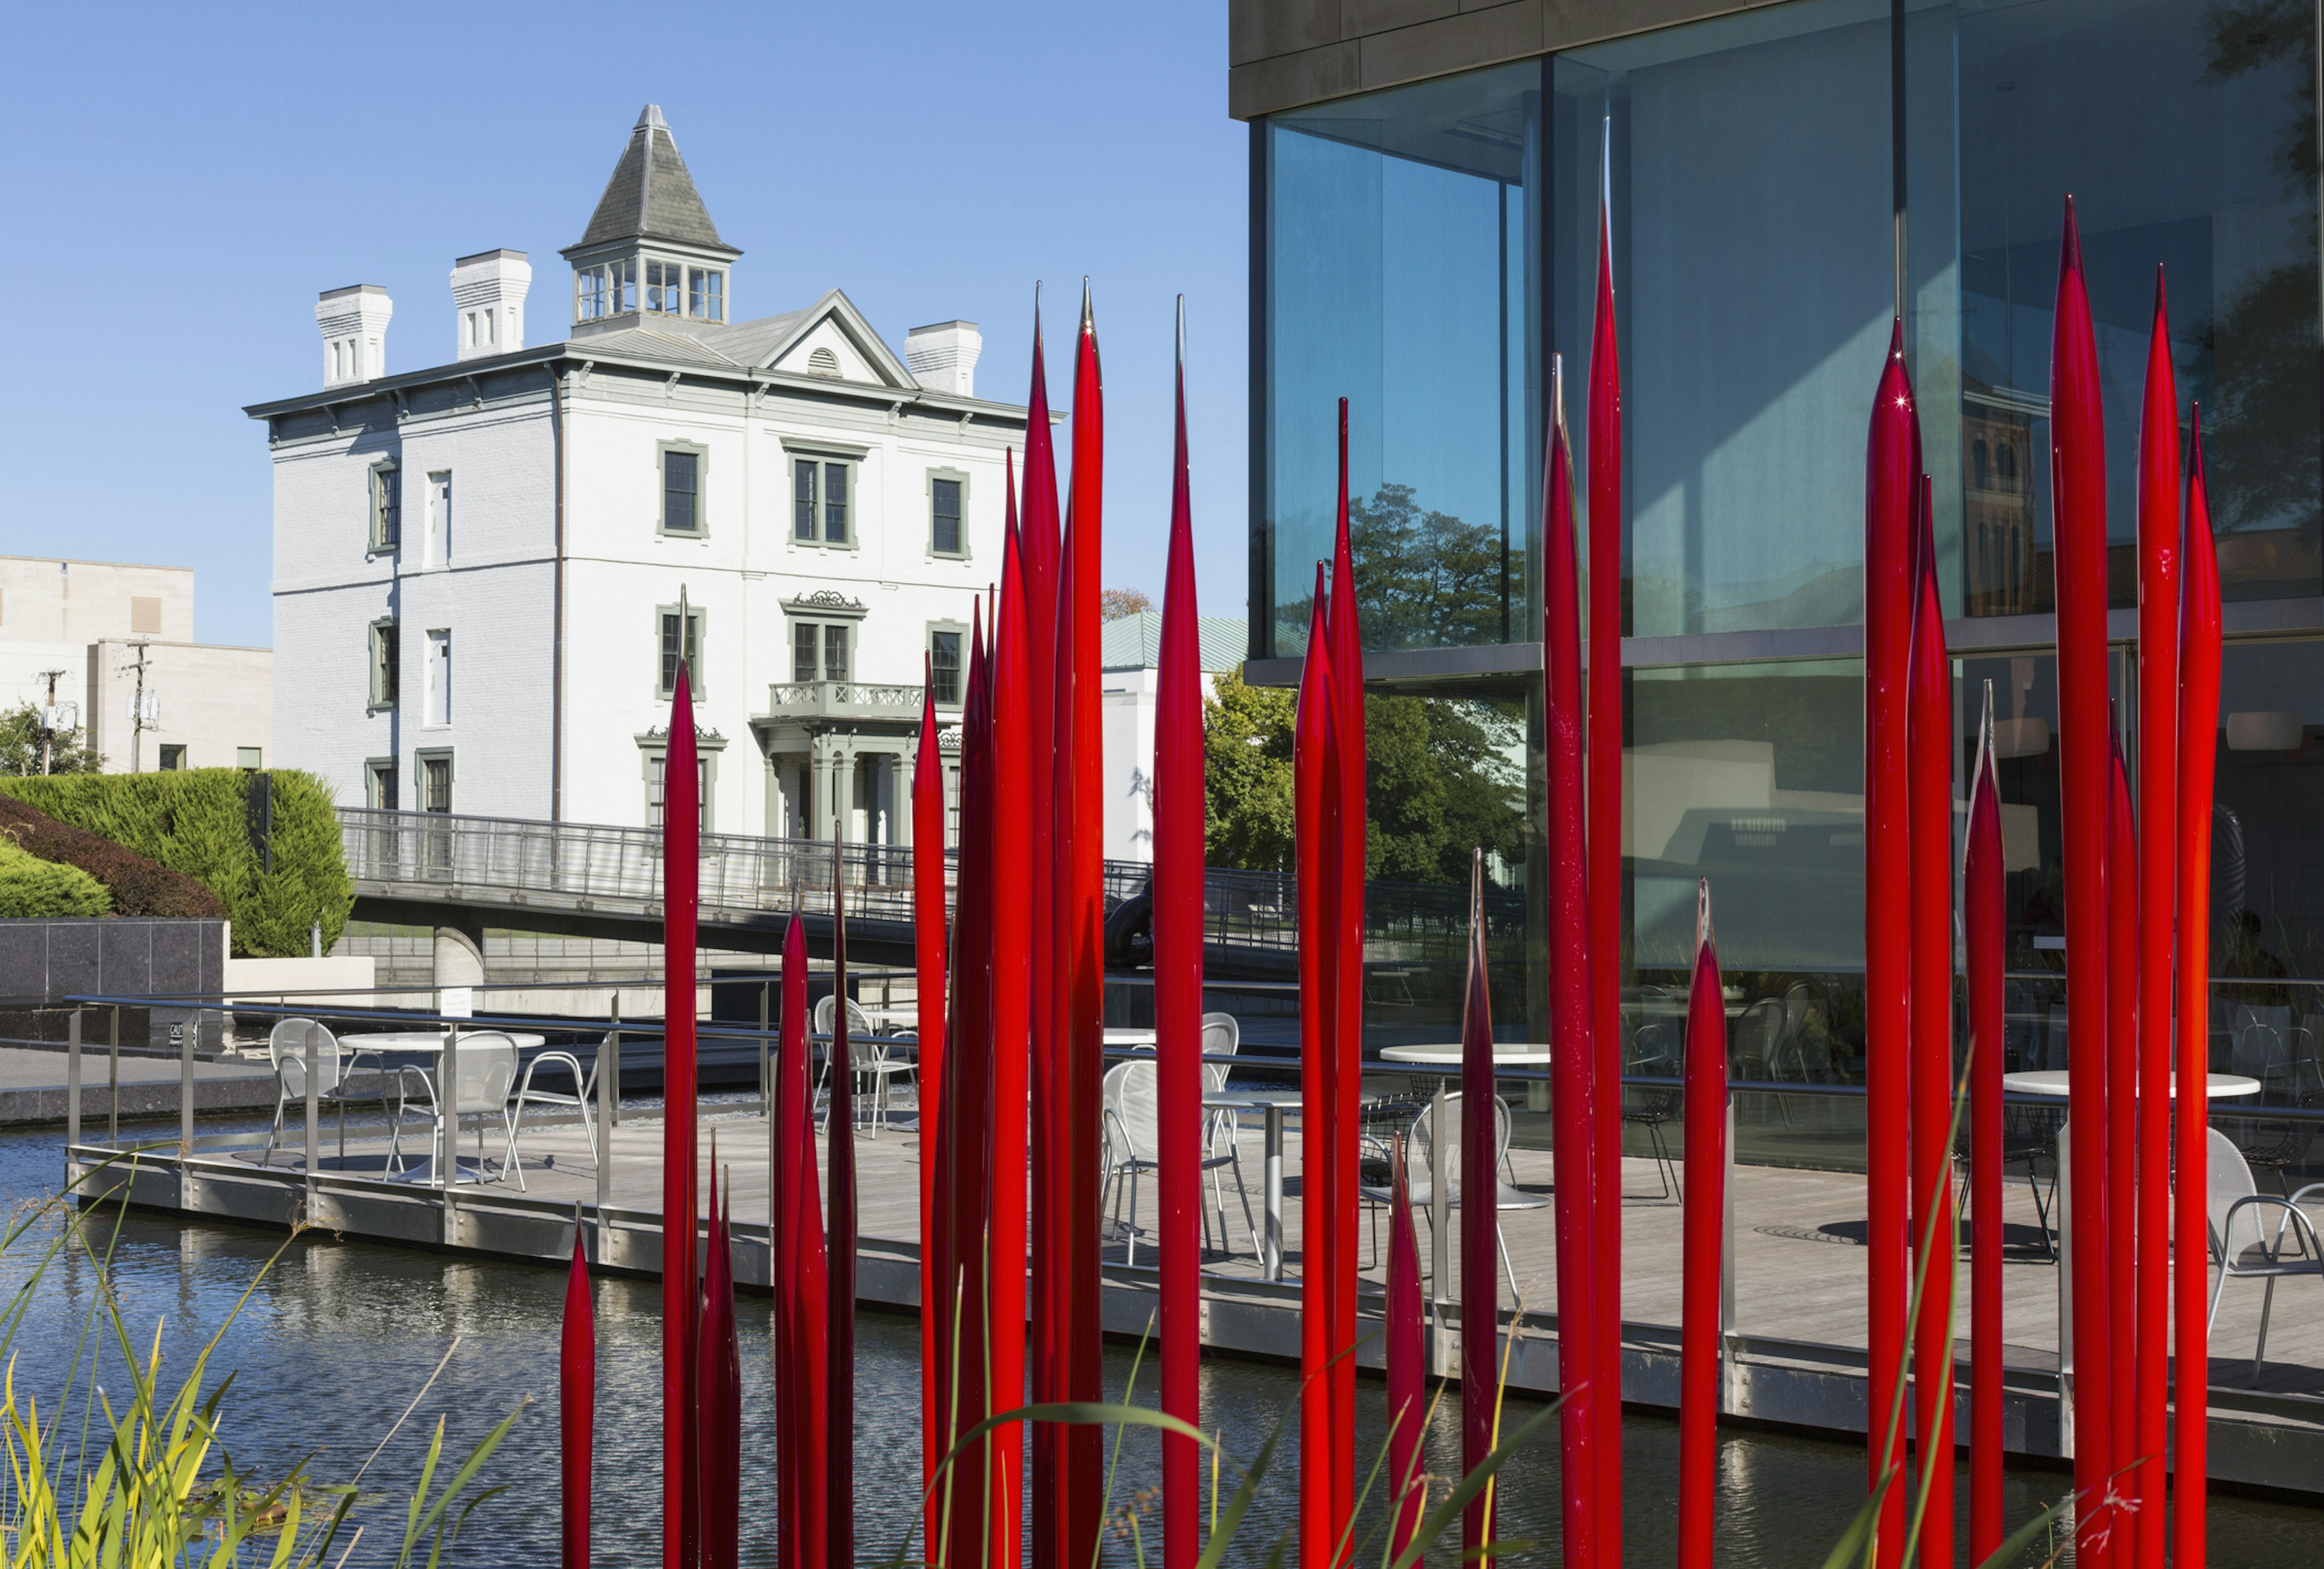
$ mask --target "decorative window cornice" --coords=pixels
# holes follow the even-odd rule
[[[787,614],[796,616],[861,620],[868,616],[868,606],[860,601],[850,599],[835,589],[824,588],[779,602]]]

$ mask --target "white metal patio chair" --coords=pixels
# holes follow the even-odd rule
[[[576,1054],[562,1050],[541,1051],[523,1066],[511,1109],[512,1149],[516,1135],[521,1133],[525,1107],[534,1105],[577,1111],[594,1159],[602,1159],[592,1103],[596,1075],[595,1061],[586,1075]],[[571,1094],[534,1086],[534,1076],[545,1067],[569,1075],[575,1088]]]
[[[317,1101],[332,1106],[337,1113],[339,1159],[344,1167],[346,1152],[346,1109],[354,1069],[363,1059],[370,1058],[376,1069],[376,1054],[342,1046],[328,1028],[309,1018],[284,1018],[270,1030],[268,1048],[279,1090],[272,1122],[262,1165],[269,1165],[281,1133],[288,1107],[295,1103],[303,1106],[307,1094],[308,1066],[313,1063]],[[387,1100],[383,1080],[378,1086],[383,1112]]]
[[[2255,1387],[2261,1373],[2274,1288],[2279,1279],[2304,1275],[2324,1280],[2324,1244],[2301,1204],[2324,1201],[2324,1184],[2311,1184],[2287,1197],[2259,1193],[2249,1165],[2233,1141],[2217,1129],[2209,1130],[2209,1207],[2210,1251],[2218,1272],[2208,1323],[2215,1323],[2226,1284],[2231,1278],[2257,1278],[2265,1282],[2250,1381]]]
[[[500,1180],[514,1174],[521,1191],[526,1189],[517,1149],[512,1097],[519,1074],[517,1048],[508,1035],[493,1029],[461,1034],[456,1045],[456,1079],[448,1119],[441,1112],[438,1077],[409,1064],[398,1068],[398,1103],[391,1139],[391,1169],[401,1170],[400,1131],[414,1101],[420,1103],[431,1129],[430,1162],[445,1159],[448,1141],[451,1158],[456,1162],[456,1140],[463,1117],[475,1119],[478,1181],[484,1177],[484,1131],[488,1121],[497,1117],[505,1146]]]
[[[1510,1114],[1507,1102],[1494,1097],[1496,1130],[1495,1182],[1496,1236],[1503,1269],[1514,1295],[1518,1290],[1499,1212],[1537,1210],[1551,1206],[1551,1196],[1526,1192],[1501,1180],[1499,1172],[1507,1161],[1510,1135]],[[1425,1217],[1432,1206],[1436,1164],[1432,1142],[1433,1107],[1423,1107],[1406,1134],[1406,1180],[1410,1204],[1416,1217]],[[1445,1130],[1446,1205],[1448,1210],[1460,1207],[1463,1201],[1459,1177],[1462,1148],[1462,1108],[1465,1093],[1455,1091],[1445,1094],[1443,1112]],[[1368,1204],[1382,1208],[1393,1204],[1392,1188],[1363,1187],[1358,1193]]]
[[[862,1103],[861,1117],[874,1134],[886,1126],[892,1098],[891,1083],[898,1076],[912,1075],[917,1087],[917,1055],[907,1057],[891,1056],[890,1048],[897,1038],[876,1032],[864,1011],[852,999],[846,1001],[852,1088],[871,1090],[869,1098]],[[827,1040],[832,1035],[839,1000],[835,994],[817,1001],[812,1018],[813,1032]],[[826,1112],[829,1071],[832,1053],[826,1050],[817,1094]]]
[[[1114,1065],[1102,1081],[1104,1133],[1101,1209],[1111,1193],[1112,1223],[1126,1234],[1126,1262],[1135,1264],[1139,1177],[1159,1169],[1159,1119],[1157,1064],[1148,1056]],[[1204,1212],[1204,1246],[1211,1247],[1211,1215],[1215,1210],[1218,1225],[1216,1251],[1230,1252],[1221,1170],[1233,1168],[1248,1231],[1256,1254],[1259,1239],[1235,1153],[1236,1130],[1231,1112],[1213,1112],[1204,1113],[1202,1171],[1211,1175],[1213,1200]],[[1224,1069],[1204,1064],[1204,1094],[1213,1094],[1224,1087]],[[1128,1223],[1124,1229],[1120,1208],[1126,1189],[1129,1205]]]

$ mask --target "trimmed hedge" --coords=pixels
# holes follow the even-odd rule
[[[78,868],[102,884],[110,897],[110,913],[125,916],[225,919],[229,913],[217,894],[198,879],[170,869],[106,837],[55,819],[20,799],[0,795],[0,835],[13,842],[14,846],[44,861]]]
[[[0,789],[66,823],[102,836],[208,885],[223,901],[233,924],[233,952],[244,956],[297,956],[309,952],[310,925],[319,920],[326,948],[337,940],[352,903],[352,885],[346,868],[335,806],[327,785],[310,773],[272,770],[272,872],[265,872],[251,844],[244,791],[251,776],[239,770],[210,769],[128,775],[0,778]]]
[[[25,918],[49,917],[94,917],[106,914],[111,901],[106,889],[87,872],[72,866],[47,861],[18,848],[4,836],[0,836],[0,918]]]

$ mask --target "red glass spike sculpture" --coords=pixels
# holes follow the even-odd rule
[[[1546,462],[1542,557],[1543,561],[1549,1001],[1552,1055],[1557,1306],[1564,1403],[1560,1409],[1562,1510],[1565,1552],[1573,1564],[1595,1564],[1612,1548],[1601,1540],[1595,1497],[1601,1473],[1597,1447],[1605,1428],[1596,1408],[1609,1373],[1599,1362],[1598,1240],[1602,1234],[1596,1197],[1596,1062],[1591,1037],[1584,846],[1584,771],[1580,625],[1571,463],[1563,411],[1562,373],[1553,357],[1553,420]]]
[[[835,838],[831,850],[834,878],[833,972],[835,1005],[825,1079],[828,1086],[825,1133],[829,1182],[827,1206],[827,1373],[825,1415],[827,1562],[836,1569],[852,1569],[853,1563],[854,1313],[858,1223],[845,922],[846,877],[843,842]]]
[[[1064,1141],[1053,1038],[1056,999],[1054,870],[1053,764],[1056,728],[1056,599],[1059,568],[1059,514],[1037,286],[1020,528],[1024,554],[1031,775],[1028,789],[1033,841],[1027,872],[1033,927],[1030,1029],[1031,1395],[1036,1403],[1059,1399],[1062,1315],[1059,1269],[1064,1255],[1058,1173]],[[1035,1424],[1030,1435],[1032,1490],[1031,1543],[1035,1569],[1058,1569],[1063,1554],[1062,1518],[1055,1493],[1061,1429],[1053,1424]]]
[[[963,720],[959,885],[954,931],[952,1025],[943,1098],[950,1205],[943,1247],[950,1277],[946,1400],[953,1413],[947,1450],[989,1415],[987,1232],[989,1203],[986,1131],[991,1123],[991,915],[992,662],[984,640],[982,601],[973,608],[970,663]],[[942,1541],[954,1563],[981,1560],[990,1530],[991,1443],[981,1438],[958,1454],[941,1492],[950,1501]]]
[[[2199,408],[2193,421],[2182,582],[2179,734],[2181,763],[2177,796],[2177,1078],[2181,1089],[2174,1102],[2175,1146],[2181,1153],[2175,1186],[2173,1465],[2175,1469],[2172,1561],[2181,1569],[2201,1569],[2208,1554],[2204,1519],[2208,1474],[2208,1101],[2197,1089],[2209,1075],[2210,871],[2221,660],[2220,586],[2209,506]]]
[[[1727,1035],[1723,990],[1711,927],[1708,879],[1699,881],[1695,958],[1687,1012],[1683,1065],[1684,1194],[1683,1220],[1680,1461],[1677,1563],[1680,1569],[1711,1569],[1713,1548],[1724,1283],[1722,1278],[1729,1121]]]
[[[559,1371],[561,1563],[564,1569],[589,1569],[595,1357],[593,1302],[579,1212],[576,1204],[574,1245],[562,1316]]]
[[[1911,1170],[1914,1255],[1920,1291],[1914,1331],[1915,1439],[1923,1505],[1919,1513],[1919,1555],[1922,1563],[1949,1564],[1954,1562],[1952,1337],[1958,1232],[1952,1206],[1950,1112],[1953,1103],[1953,839],[1951,826],[1953,728],[1950,668],[1937,583],[1930,487],[1923,475],[1916,513],[1916,598],[1908,684],[1911,915]]]
[[[1991,683],[1987,682],[1974,778],[1970,786],[1962,898],[1968,965],[1968,1016],[1972,1224],[1969,1562],[1981,1564],[2000,1548],[2003,1539],[2003,1169],[2002,1158],[2006,948],[2005,869],[1992,733],[1994,715]]]
[[[698,891],[699,786],[688,665],[681,659],[678,666],[665,756],[662,867],[665,977],[662,1278],[663,1350],[663,1555],[665,1569],[696,1569],[698,1555],[694,1456],[695,1330],[698,1288],[696,1269],[696,944]]]
[[[729,1232],[722,1212],[714,1134],[709,1166],[707,1240],[698,1341],[696,1414],[702,1569],[736,1569],[739,1564],[740,1428],[740,1371],[735,1333]]]
[[[1400,1140],[1396,1147],[1386,1305],[1386,1375],[1389,1424],[1388,1451],[1391,1559],[1400,1556],[1417,1537],[1425,1509],[1426,1491],[1421,1440],[1427,1416],[1425,1391],[1425,1349],[1419,1259],[1409,1188],[1406,1146]]]
[[[1185,395],[1182,297],[1176,393],[1173,495],[1162,618],[1154,751],[1153,930],[1161,1207],[1161,1409],[1200,1431],[1201,1266],[1204,1061],[1203,1023],[1205,799],[1203,721],[1204,692],[1193,547]],[[1201,1451],[1191,1436],[1172,1433],[1162,1437],[1165,1569],[1193,1569],[1201,1553]]]
[[[1493,1450],[1499,1388],[1498,1359],[1499,1324],[1498,1171],[1499,1103],[1495,1091],[1493,1039],[1482,910],[1483,863],[1481,850],[1472,852],[1466,982],[1462,1014],[1462,1107],[1458,1180],[1461,1249],[1461,1362],[1462,1428],[1462,1473],[1474,1473]],[[1489,1564],[1482,1552],[1493,1538],[1494,1490],[1489,1483],[1463,1510],[1462,1559]],[[1432,1150],[1432,1180],[1452,1181],[1453,1174],[1443,1150]]]
[[[1032,937],[1030,893],[1020,875],[994,876],[990,885],[991,993],[991,1092],[993,1114],[986,1125],[990,1388],[995,1412],[1025,1404],[1028,1044]],[[1030,857],[1029,780],[1035,767],[1030,743],[1024,559],[1012,508],[1005,527],[1001,593],[996,612],[991,676],[991,865],[1020,869]],[[1021,1423],[998,1428],[989,1442],[992,1481],[989,1569],[1015,1569],[1019,1553],[1025,1447]]]
[[[1868,1277],[1868,1320],[1870,1487],[1887,1484],[1902,1455],[1903,1371],[1908,1311],[1908,1149],[1911,893],[1907,692],[1914,606],[1913,521],[1920,488],[1920,435],[1898,322],[1877,392],[1868,436],[1866,521],[1866,940]],[[1888,1485],[1875,1537],[1877,1569],[1895,1569],[1903,1560],[1905,1489]]]
[[[1598,1254],[1601,1321],[1599,1352],[1613,1389],[1619,1389],[1622,1262],[1620,962],[1622,918],[1621,819],[1623,795],[1620,576],[1623,493],[1621,386],[1611,271],[1611,118],[1601,132],[1599,273],[1591,342],[1587,433],[1588,625],[1587,864],[1591,1026],[1602,1092],[1599,1107],[1600,1229]],[[1606,1522],[1604,1543],[1609,1569],[1618,1564],[1622,1497],[1619,1398],[1603,1401],[1597,1503]]]
[[[2132,1518],[2138,1569],[2162,1569],[2165,1560],[2165,1453],[2167,1439],[2170,1234],[2169,1184],[2172,964],[2176,900],[2179,660],[2182,519],[2178,411],[2163,273],[2159,267],[2140,433],[2138,539],[2139,573],[2137,701],[2138,897],[2136,1256],[2137,1291],[2135,1455],[2143,1457],[2128,1491],[2138,1506]]]
[[[2118,716],[2110,709],[2107,913],[2109,1009],[2107,1049],[2106,1213],[2108,1228],[2107,1313],[2112,1353],[2105,1369],[2110,1383],[2111,1444],[2110,1489],[2126,1495],[2134,1488],[2137,1421],[2135,1373],[2137,1105],[2136,1057],[2137,832],[2127,770],[2119,743]],[[2135,1561],[2135,1519],[2118,1516],[2106,1547],[2110,1561],[2127,1565]]]
[[[1299,1561],[1304,1569],[1327,1569],[1333,1562],[1342,1523],[1334,1514],[1332,1481],[1333,1431],[1329,1371],[1333,1108],[1333,1016],[1336,1002],[1334,909],[1338,845],[1335,740],[1336,721],[1325,567],[1318,563],[1295,724],[1294,790],[1300,1001],[1302,1122],[1301,1415]]]
[[[2113,752],[2108,732],[2107,556],[2103,415],[2095,346],[2072,206],[2068,198],[2053,331],[2051,413],[2052,513],[2055,541],[2069,1062],[2070,1168],[2072,1300],[2074,1484],[2085,1500],[2103,1496],[2113,1454],[2108,1371],[2115,1353],[2110,1341],[2105,1162],[2107,1118],[2108,773]],[[2093,1530],[2099,1513],[2088,1507],[2077,1517],[2077,1548],[2098,1563],[2106,1549]]]
[[[1099,1269],[1102,1045],[1102,769],[1100,588],[1102,524],[1103,417],[1099,355],[1086,284],[1075,355],[1070,490],[1057,599],[1053,817],[1058,1010],[1051,1051],[1058,1056],[1065,1161],[1062,1174],[1065,1276],[1061,1291],[1064,1398],[1082,1402],[1102,1399]],[[1101,1520],[1104,1452],[1098,1426],[1080,1424],[1066,1430],[1062,1441],[1066,1458],[1059,1509],[1065,1522],[1065,1569],[1078,1569],[1096,1557]]]
[[[823,1206],[816,1168],[812,1107],[807,951],[804,916],[795,913],[787,928],[781,968],[782,998],[777,1108],[780,1171],[774,1188],[780,1208],[776,1223],[782,1272],[775,1302],[777,1346],[784,1401],[778,1414],[783,1545],[796,1555],[786,1569],[820,1569],[827,1563],[825,1421],[827,1362],[827,1290]]]
[[[1355,1347],[1363,1334],[1357,1316],[1358,1161],[1364,1001],[1365,899],[1367,854],[1367,778],[1362,641],[1349,521],[1347,459],[1347,402],[1340,401],[1339,485],[1330,605],[1332,637],[1338,849],[1333,884],[1336,1000],[1333,1010],[1332,1218],[1328,1334],[1333,1359],[1329,1396],[1333,1438],[1332,1509],[1343,1531],[1355,1514]]]
[[[943,774],[931,663],[928,669],[912,779],[913,885],[918,1040],[915,1075],[920,1148],[920,1268],[924,1489],[932,1481],[944,1451],[945,1409],[939,1368],[945,1278],[934,1243],[939,1203],[936,1136],[943,1069],[947,974],[945,817]],[[933,1506],[925,1512],[928,1541],[939,1534]]]

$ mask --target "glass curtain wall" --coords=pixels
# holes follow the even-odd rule
[[[1529,636],[1523,605],[1526,527],[1538,485],[1542,396],[1538,217],[1543,210],[1542,61],[1531,61],[1273,116],[1264,125],[1268,204],[1265,287],[1264,503],[1255,519],[1254,651],[1295,656],[1305,649],[1315,563],[1331,556],[1335,522],[1337,400],[1349,399],[1351,535],[1366,647],[1390,650],[1504,643]]]
[[[1911,7],[1907,23],[1907,246],[1913,359],[1949,570],[1942,582],[1948,614],[2005,615],[2052,609],[2047,401],[2064,198],[2074,197],[2104,389],[2114,603],[2135,604],[2135,448],[2158,265],[2166,272],[2182,438],[2200,403],[2227,598],[2309,596],[2319,592],[2318,175],[2314,8],[2255,0],[1971,0]]]

